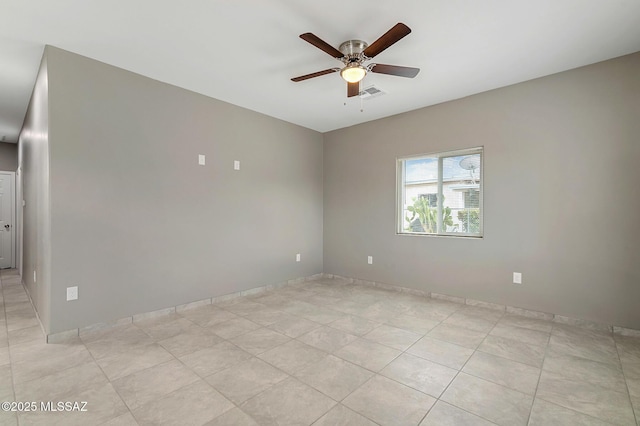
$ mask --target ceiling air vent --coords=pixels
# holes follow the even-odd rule
[[[366,100],[381,96],[385,94],[385,92],[384,92],[375,86],[371,86],[362,90],[359,94],[360,98]]]

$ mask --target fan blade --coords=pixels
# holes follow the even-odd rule
[[[338,59],[342,58],[344,55],[338,50],[332,46],[322,40],[318,37],[311,33],[305,33],[300,35],[300,38],[304,40],[318,48],[322,50],[331,56]]]
[[[360,91],[359,82],[354,82],[356,83],[348,83],[347,97],[353,97],[358,95]]]
[[[397,42],[404,37],[411,33],[411,29],[403,23],[398,23],[363,51],[364,55],[370,58],[372,58],[379,54],[386,49]]]
[[[375,64],[371,70],[372,72],[404,77],[413,78],[419,73],[420,69],[418,68],[407,67],[391,65],[379,64]]]
[[[295,82],[298,82],[312,78],[321,76],[339,71],[339,69],[337,68],[331,68],[333,69],[328,69],[321,71],[301,76],[290,79]]]

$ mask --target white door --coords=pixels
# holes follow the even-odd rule
[[[14,226],[14,173],[10,172],[0,172],[0,267],[1,269],[14,267],[14,237],[15,233]]]

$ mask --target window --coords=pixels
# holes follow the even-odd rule
[[[398,214],[397,233],[402,234],[419,234],[482,237],[482,160],[483,148],[470,149],[398,159],[397,169],[398,191]]]

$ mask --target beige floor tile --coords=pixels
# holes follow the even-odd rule
[[[381,371],[380,374],[427,394],[438,398],[454,378],[458,371],[410,354],[404,353],[394,360]]]
[[[349,409],[342,404],[338,404],[316,422],[312,425],[317,426],[376,426],[376,423],[375,423],[363,416]]]
[[[509,426],[526,425],[533,400],[532,396],[471,376],[461,372],[454,380],[442,396],[441,400],[500,425]]]
[[[551,335],[549,346],[549,351],[555,354],[560,354],[567,355],[589,359],[595,361],[616,365],[620,365],[620,358],[616,349],[615,345],[597,343],[590,339],[582,339],[574,337],[561,336],[557,335]]]
[[[514,339],[491,335],[488,335],[477,350],[488,353],[515,361],[524,363],[538,368],[542,367],[543,360],[545,355],[545,347],[524,343]]]
[[[94,361],[77,366],[75,366],[53,374],[26,382],[15,384],[16,401],[41,401],[60,400],[65,401],[69,396],[107,383],[107,379],[102,371]]]
[[[336,351],[357,339],[357,336],[326,326],[313,330],[299,337],[297,340],[327,352],[332,353]]]
[[[249,415],[244,412],[237,407],[232,409],[217,417],[209,422],[208,422],[203,426],[259,426]]]
[[[179,359],[201,377],[205,377],[230,367],[238,363],[251,358],[251,354],[228,342],[221,342],[211,347],[199,350],[179,357]]]
[[[625,392],[626,388],[625,379],[621,367],[615,364],[603,363],[579,357],[557,353],[553,349],[549,349],[545,358],[543,368],[546,371],[559,374],[569,379],[586,381],[601,387],[620,392]]]
[[[384,377],[376,375],[344,400],[342,404],[381,425],[417,425],[435,402],[434,398]]]
[[[268,328],[292,338],[296,338],[310,331],[322,326],[321,324],[299,317],[289,315],[288,317],[268,326]]]
[[[363,339],[358,339],[335,352],[334,355],[375,372],[379,371],[401,354],[401,351]]]
[[[407,349],[422,337],[422,335],[414,333],[410,331],[395,327],[390,326],[385,324],[380,326],[363,336],[366,339],[402,351]]]
[[[515,326],[543,332],[548,333],[552,332],[553,326],[553,322],[540,319],[530,318],[518,315],[506,314],[499,320],[499,324]]]
[[[489,354],[477,351],[473,355],[466,364],[462,371],[466,373],[532,396],[535,392],[540,374],[540,369],[535,367]]]
[[[235,406],[204,381],[200,380],[161,398],[148,403],[134,410],[133,414],[137,421],[142,425],[199,425],[211,421]]]
[[[128,350],[116,354],[101,358],[96,361],[110,380],[114,380],[136,372],[168,361],[175,358],[161,346],[155,343],[144,346],[135,346]]]
[[[499,323],[488,333],[492,335],[514,339],[524,343],[539,346],[546,347],[549,341],[550,334],[546,332],[506,324]]]
[[[425,359],[459,370],[464,365],[474,352],[472,349],[466,348],[455,344],[432,338],[427,335],[421,339],[408,349],[407,352]]]
[[[6,412],[0,411],[0,425],[3,426],[18,426],[18,420],[17,413],[13,412]]]
[[[102,426],[138,426],[138,423],[130,412],[126,412],[126,413],[112,419],[101,425]]]
[[[40,324],[35,316],[31,315],[25,316],[13,316],[7,315],[7,330],[9,333],[27,328],[40,327]]]
[[[314,389],[290,377],[245,402],[239,407],[252,417],[259,425],[280,425],[311,424],[334,406],[336,402]]]
[[[9,345],[14,345],[35,341],[45,342],[45,337],[39,324],[25,328],[17,329],[13,330],[9,329],[8,334]]]
[[[8,346],[3,346],[5,347],[0,346],[0,366],[6,365],[10,363],[10,359],[9,350]]]
[[[12,370],[10,365],[0,366],[0,402],[5,401],[13,400],[13,389]]]
[[[321,307],[316,307],[315,309],[300,313],[298,315],[311,321],[325,325],[345,317],[344,313],[336,311],[335,310]]]
[[[490,426],[496,424],[461,409],[446,403],[442,401],[438,401],[420,424],[420,426]]]
[[[265,305],[251,301],[246,298],[239,297],[239,298],[234,299],[228,304],[215,304],[221,307],[225,310],[229,311],[237,315],[244,316],[248,314],[256,312],[267,308]]]
[[[180,388],[195,382],[200,378],[177,360],[173,360],[168,362],[151,367],[112,381],[114,387],[123,400],[131,410],[168,394]]]
[[[456,312],[449,317],[443,321],[443,324],[447,324],[465,328],[476,331],[487,333],[495,326],[497,320],[481,318],[474,316],[470,315],[466,315],[461,311]]]
[[[339,402],[373,376],[373,373],[370,371],[334,356],[329,355],[317,363],[315,363],[295,373],[296,378],[318,390],[335,400]]]
[[[329,324],[330,327],[337,329],[350,334],[358,336],[362,336],[380,325],[380,323],[363,318],[351,315],[348,315]]]
[[[242,317],[232,319],[208,327],[208,329],[218,336],[224,339],[229,339],[254,330],[261,328],[261,326]]]
[[[461,346],[472,349],[477,348],[486,336],[486,333],[448,324],[440,324],[427,333],[427,337],[429,337],[445,341]]]
[[[153,321],[136,322],[136,326],[140,328],[152,338],[157,341],[169,338],[189,331],[199,327],[193,323],[175,314],[168,315],[161,319]],[[172,321],[168,319],[172,317]]]
[[[311,364],[315,364],[327,356],[325,352],[296,340],[292,340],[259,355],[259,358],[288,373],[293,374],[297,371]]]
[[[252,358],[244,362],[235,365],[229,368],[207,377],[206,381],[227,398],[238,405],[261,392],[289,377],[286,373],[257,358]]]
[[[541,399],[536,398],[533,405],[528,426],[568,425],[593,426],[605,426],[611,424],[592,417],[548,402]]]
[[[412,304],[404,314],[420,318],[429,319],[435,321],[443,321],[454,312],[462,308],[464,305],[459,304],[429,299],[425,298],[424,302]]]
[[[30,357],[23,361],[17,361],[12,364],[15,384],[35,379],[62,371],[70,367],[94,361],[88,350],[83,346],[78,345],[76,346],[68,347],[68,350],[60,351],[38,351],[40,355],[38,358]]]
[[[238,336],[230,340],[232,342],[246,351],[254,355],[257,355],[266,351],[272,348],[288,342],[290,338],[267,328],[261,328]]]
[[[231,312],[224,310],[213,305],[204,305],[204,306],[183,311],[178,314],[200,326],[205,327],[211,326],[221,322],[227,321],[238,317],[237,315]]]
[[[392,326],[410,331],[418,334],[423,335],[427,333],[435,327],[441,323],[434,320],[419,318],[407,315],[401,315],[393,318],[387,321],[387,324]]]
[[[119,417],[127,412],[127,408],[113,388],[111,384],[105,383],[86,390],[69,396],[62,399],[47,399],[43,401],[52,401],[55,405],[58,401],[74,403],[78,403],[77,408],[82,408],[82,403],[86,402],[85,411],[64,411],[50,412],[40,411],[28,413],[19,413],[20,424],[30,425],[31,424],[70,426],[98,425]]]
[[[98,331],[85,336],[81,338],[95,359],[117,356],[117,355],[131,351],[133,348],[147,346],[154,343],[154,340],[150,337],[142,330],[134,325],[126,325],[117,327],[104,331]]]
[[[281,311],[269,308],[265,308],[265,309],[254,312],[248,313],[243,317],[262,326],[267,326],[291,317],[292,316]]]
[[[361,312],[356,314],[370,320],[378,322],[385,323],[399,316],[404,314],[404,312],[399,312],[392,309],[388,308],[381,304],[374,304],[366,308]]]
[[[179,357],[203,349],[211,347],[223,341],[221,337],[215,335],[210,331],[200,327],[189,330],[170,338],[158,341],[159,344],[176,357]]]
[[[629,400],[628,393],[616,392],[584,381],[568,379],[561,375],[543,370],[537,392],[536,397],[599,419],[622,425],[631,425],[635,423],[633,411]]]

